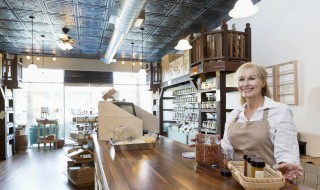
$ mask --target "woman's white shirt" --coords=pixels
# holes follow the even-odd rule
[[[254,113],[250,119],[250,121],[257,121],[263,118],[263,109],[269,109],[268,118],[270,129],[270,138],[274,145],[274,156],[277,163],[284,162],[291,163],[300,164],[299,155],[299,148],[297,138],[297,130],[293,120],[292,112],[288,105],[273,101],[273,100],[265,96],[264,101],[263,107],[258,108]],[[228,137],[228,129],[231,123],[235,118],[240,111],[240,113],[237,122],[244,122],[248,121],[244,114],[246,103],[240,107],[232,111],[229,116],[226,122],[224,135],[221,141],[222,148],[229,150],[233,156],[234,151]]]

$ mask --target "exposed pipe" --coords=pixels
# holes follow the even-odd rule
[[[148,1],[146,0],[123,0],[125,1],[121,1],[120,8],[121,12],[116,22],[114,31],[111,38],[109,43],[108,48],[104,57],[104,58],[101,60],[107,64],[111,63],[112,60],[121,42],[125,36],[131,29],[139,16],[140,12],[144,9],[145,6]]]

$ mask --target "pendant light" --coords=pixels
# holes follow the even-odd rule
[[[235,4],[234,8],[229,12],[229,16],[235,18],[243,18],[251,16],[255,14],[259,11],[259,9],[255,4],[254,6],[251,0],[238,0]]]
[[[132,65],[131,63],[132,67],[132,74],[133,72],[133,64],[134,66],[133,57],[133,47],[134,43],[132,42],[131,41],[132,49],[132,53],[131,57],[132,55],[131,59]]]
[[[31,18],[32,24],[32,48],[31,52],[32,50],[31,55],[32,61],[30,65],[29,63],[28,69],[33,70],[37,70],[38,69],[36,65],[34,64],[33,57],[34,52],[33,51],[33,37],[34,39],[33,34],[33,19],[36,17],[32,16],[29,16],[30,20]]]
[[[183,25],[182,32],[183,30],[183,35],[182,39],[178,42],[177,46],[175,46],[175,49],[178,50],[182,51],[183,50],[187,50],[192,49],[192,47],[186,39],[184,39],[184,27]],[[184,7],[182,4],[182,13],[183,11],[182,15],[184,18]]]
[[[44,41],[45,35],[41,35],[42,39],[42,53],[43,57],[42,55],[43,60],[42,63],[43,69],[42,74],[44,74]]]
[[[141,54],[141,64],[142,62],[141,66],[142,65],[140,70],[139,71],[139,75],[144,76],[142,75],[146,75],[146,71],[143,67],[143,34],[144,28],[142,27],[140,28],[142,35],[141,43],[142,41],[141,46],[142,49]]]

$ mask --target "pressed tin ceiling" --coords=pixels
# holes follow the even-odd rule
[[[54,54],[58,57],[94,59],[99,59],[105,56],[115,25],[111,23],[110,17],[120,5],[120,0],[8,0],[0,0],[0,51],[6,52],[12,54],[21,54],[21,52],[31,52],[31,27],[31,20],[28,16],[34,15],[34,53],[42,53],[42,39],[43,41],[45,54]],[[193,32],[200,32],[202,26],[205,26],[208,31],[212,30],[220,26],[223,19],[229,20],[228,12],[233,8],[236,0],[149,0],[145,7],[145,20],[142,26],[146,29],[144,31],[143,54],[144,60],[150,62],[159,61],[164,54],[175,53],[174,47],[184,34],[185,36]],[[133,51],[138,59],[141,54],[141,42],[142,34],[140,28],[134,26],[127,34],[120,45],[114,58],[131,60],[131,43],[134,43]],[[72,50],[64,51],[60,50],[56,42],[61,36],[63,26],[70,29],[68,35],[74,39],[75,43]],[[254,4],[261,0],[253,0]],[[40,37],[45,34],[45,38]]]

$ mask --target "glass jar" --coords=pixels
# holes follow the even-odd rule
[[[256,159],[256,156],[254,155],[248,155],[247,158],[247,177],[252,177],[252,168],[251,161],[254,159]]]
[[[196,161],[199,165],[204,166],[217,167],[221,159],[221,148],[219,139],[218,137],[220,136],[216,135],[201,134],[197,135],[196,148]]]
[[[265,164],[265,162],[263,160],[259,159],[252,159],[251,161],[252,171],[251,169],[252,178],[264,178],[265,176],[264,170]]]
[[[225,149],[221,148],[221,155],[220,170],[221,170],[220,173],[222,176],[231,176],[232,174],[229,168],[228,167],[228,163],[231,159],[231,156],[229,151]]]

